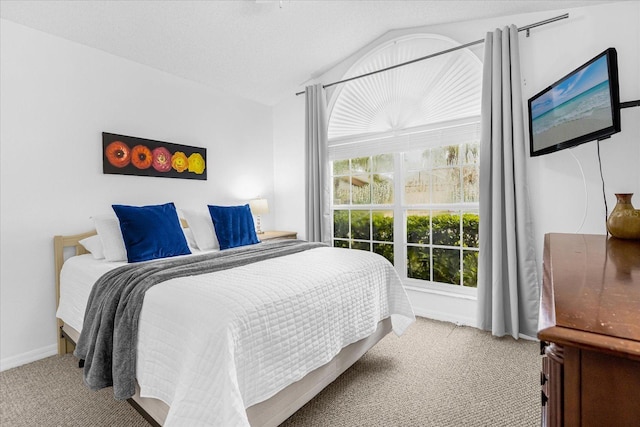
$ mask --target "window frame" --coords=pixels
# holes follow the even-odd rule
[[[330,145],[349,145],[346,155],[330,156],[330,196],[331,228],[331,243],[334,244],[334,240],[353,241],[352,238],[334,238],[334,211],[341,210],[351,211],[364,210],[370,212],[369,234],[369,250],[373,252],[373,243],[378,243],[373,238],[373,230],[372,211],[393,211],[394,223],[394,238],[392,243],[394,252],[394,265],[405,286],[410,288],[471,297],[477,296],[477,287],[464,286],[462,280],[457,284],[443,283],[408,277],[407,247],[412,246],[407,240],[407,216],[409,211],[415,210],[432,211],[451,210],[460,213],[460,234],[462,239],[463,227],[462,215],[470,212],[479,213],[479,202],[466,202],[442,204],[427,203],[415,204],[407,204],[405,200],[404,185],[405,181],[404,152],[451,145],[449,141],[443,144],[434,143],[421,147],[400,147],[393,151],[385,151],[382,147],[375,147],[375,141],[379,140],[432,131],[442,126],[479,124],[480,116],[465,119],[407,129],[400,132],[390,132],[362,135],[330,141]],[[333,162],[356,158],[369,157],[371,165],[371,178],[376,173],[373,169],[373,157],[382,154],[393,155],[394,162],[393,181],[393,204],[353,204],[351,188],[348,204],[334,204],[334,175]],[[460,271],[463,272],[463,264],[464,246],[452,247],[437,245],[430,239],[430,244],[423,246],[431,249],[437,247],[460,249]],[[465,164],[461,162],[456,167],[462,175]],[[349,162],[349,178],[354,175]],[[349,214],[349,234],[351,231],[351,214]],[[470,248],[470,250],[479,252],[479,248]],[[335,176],[344,176],[343,173]],[[464,141],[457,144],[468,143]],[[432,264],[434,259],[430,258]]]

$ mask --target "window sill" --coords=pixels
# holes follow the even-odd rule
[[[469,288],[453,285],[446,285],[434,283],[420,283],[423,282],[411,279],[404,279],[403,284],[405,289],[417,292],[419,292],[439,295],[468,300],[477,300],[477,288]]]

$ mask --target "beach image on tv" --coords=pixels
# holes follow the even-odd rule
[[[533,144],[536,150],[545,148],[613,125],[608,75],[607,58],[603,56],[591,64],[565,79],[535,100],[531,104]]]

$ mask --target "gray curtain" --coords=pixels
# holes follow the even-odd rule
[[[522,98],[517,27],[513,26],[487,34],[485,42],[482,99],[480,166],[480,245],[478,275],[478,327],[490,331],[497,336],[511,335],[517,339],[520,334],[536,337],[537,328],[540,286],[535,251],[533,231],[528,198],[528,187],[526,169],[526,146]]]
[[[321,84],[307,86],[305,92],[306,99],[305,116],[306,143],[305,147],[306,167],[306,206],[305,210],[306,216],[306,240],[317,242],[330,242],[330,234],[329,189],[328,182],[327,137],[328,124],[326,114],[326,94]]]

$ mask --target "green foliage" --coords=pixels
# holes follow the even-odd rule
[[[437,245],[452,246],[460,246],[460,217],[458,214],[442,213],[431,217],[433,230],[432,231],[433,244]]]
[[[478,251],[463,248],[479,248],[479,215],[471,213],[457,214],[445,212],[432,215],[407,215],[407,222],[407,261],[407,271],[408,277],[445,283],[460,284],[460,257],[462,256],[463,266],[462,285],[470,287],[477,287],[477,273]],[[334,236],[346,240],[334,240],[334,246],[350,247],[354,249],[371,250],[369,243],[357,240],[368,240],[372,230],[373,251],[380,254],[393,263],[394,255],[393,235],[394,218],[384,212],[373,211],[370,216],[368,210],[351,210],[351,226],[349,226],[349,210],[335,210],[334,215]],[[433,262],[431,262],[429,245],[432,239],[434,245],[463,249],[433,248]],[[462,236],[459,228],[462,219]]]
[[[433,248],[433,281],[441,283],[456,284],[456,285],[460,283],[460,251],[456,249]]]
[[[407,273],[408,277],[418,279],[427,280],[431,280],[430,273],[431,275],[429,247],[423,247],[407,246]]]
[[[430,244],[430,216],[424,215],[409,215],[407,218],[407,243]]]
[[[370,215],[369,211],[365,210],[351,210],[351,232],[350,237],[355,239],[370,240]]]
[[[349,248],[349,241],[347,240],[342,240],[334,239],[333,244],[334,247],[345,248]]]
[[[478,263],[478,259],[479,251],[463,251],[463,286],[472,287],[477,287]]]
[[[373,246],[373,252],[377,253],[381,255],[391,262],[393,265],[394,263],[394,245],[392,244],[378,243],[374,243]]]
[[[376,241],[389,242],[393,242],[394,236],[394,219],[392,215],[387,215],[383,212],[375,212],[375,210],[372,214],[373,224],[373,240]]]
[[[334,220],[334,237],[339,238],[349,238],[349,210],[336,210],[333,212]]]
[[[479,215],[470,213],[466,213],[462,215],[463,235],[463,239],[462,246],[466,248],[479,248]]]

